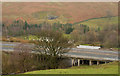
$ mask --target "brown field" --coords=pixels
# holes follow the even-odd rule
[[[85,20],[92,18],[95,18],[107,16],[107,14],[109,14],[113,16],[117,16],[118,15],[117,10],[118,10],[118,6],[117,3],[109,2],[103,2],[99,3],[95,2],[94,3],[86,2],[88,3],[79,2],[75,3],[77,2],[72,3],[74,2],[64,3],[66,2],[60,3],[54,3],[50,2],[45,3],[41,2],[43,3],[34,2],[36,3],[32,2],[23,3],[18,2],[18,3],[16,2],[12,3],[8,2],[10,3],[3,3],[2,7],[2,11],[3,15],[2,14],[3,20],[3,22],[6,23],[6,22],[9,23],[18,18],[19,17],[23,17],[23,19],[28,21],[30,23],[40,23],[40,21],[44,21],[44,19],[47,15],[51,15],[60,16],[61,20],[71,23],[77,22]]]

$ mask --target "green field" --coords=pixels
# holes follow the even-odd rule
[[[97,67],[97,65],[89,66],[81,66],[77,67],[76,65],[76,67],[72,67],[67,69],[57,69],[43,70],[34,71],[23,73],[26,74],[118,74],[118,62],[113,62],[111,63],[98,65]]]
[[[116,16],[117,17],[105,18],[95,18],[83,21],[76,23],[77,24],[82,24],[87,25],[91,28],[103,27],[106,26],[113,25],[117,25],[118,23],[118,17]]]

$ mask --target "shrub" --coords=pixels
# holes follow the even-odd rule
[[[40,54],[36,54],[30,53],[25,51],[24,53],[24,51],[20,52],[19,51],[16,51],[12,52],[3,52],[2,55],[2,73],[5,74],[20,73],[34,70],[38,70],[51,69],[64,68],[68,67],[67,64],[67,62],[63,60],[66,58],[63,58],[55,57],[48,55]]]

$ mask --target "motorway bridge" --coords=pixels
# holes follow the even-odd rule
[[[79,67],[80,64],[84,64],[85,60],[89,65],[92,65],[94,63],[98,65],[102,60],[104,63],[111,61],[119,61],[118,56],[119,52],[117,51],[110,51],[106,50],[92,49],[84,49],[76,48],[72,48],[69,52],[65,54],[67,56],[71,58],[72,62],[71,61],[72,65],[76,65],[76,63]],[[13,51],[15,46],[19,45],[20,44],[22,43],[8,42],[2,42],[2,51]],[[34,45],[32,44],[24,44],[27,46],[31,47]]]

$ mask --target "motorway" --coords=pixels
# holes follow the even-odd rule
[[[110,51],[106,50],[92,49],[84,49],[76,48],[72,48],[69,52],[65,54],[66,56],[78,58],[88,59],[101,60],[116,61],[120,60],[118,58],[118,56],[119,52],[117,51]],[[14,51],[14,47],[22,43],[8,42],[2,42],[1,47],[2,45],[2,51]],[[34,45],[32,44],[25,44],[25,45],[30,47],[34,47]]]

